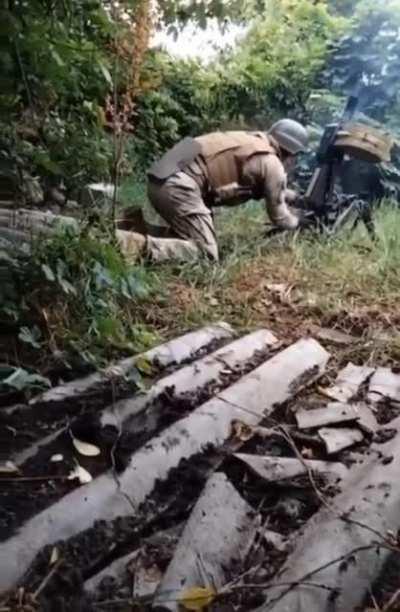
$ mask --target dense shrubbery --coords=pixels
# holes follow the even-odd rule
[[[72,0],[61,3],[33,0],[27,4],[20,2],[4,2],[0,14],[0,65],[2,76],[0,107],[3,120],[0,152],[3,170],[18,177],[16,171],[22,167],[31,174],[46,177],[51,183],[62,178],[70,186],[76,186],[91,180],[109,178],[113,157],[113,142],[106,130],[105,98],[112,92],[113,83],[122,94],[129,69],[129,59],[122,67],[116,60],[115,25],[101,0],[83,3]],[[132,119],[134,131],[128,140],[129,164],[121,164],[125,172],[137,167],[141,169],[183,135],[194,134],[219,126],[264,124],[281,113],[297,115],[303,111],[305,101],[326,56],[327,45],[340,29],[341,19],[330,15],[325,5],[306,0],[296,2],[272,0],[264,9],[238,49],[208,66],[192,61],[177,61],[160,52],[150,51],[143,65],[134,67],[142,72],[137,82],[136,105]],[[192,15],[201,21],[209,14],[196,5],[183,17]],[[223,15],[219,3],[213,2],[214,13]],[[178,2],[166,4],[177,15]],[[133,7],[145,0],[130,0],[125,3]],[[121,21],[118,25],[118,37],[125,26]],[[225,7],[234,9],[234,2],[230,2]],[[135,42],[130,49],[135,52]]]
[[[365,109],[376,118],[390,120],[394,125],[398,107],[396,77],[399,65],[400,47],[396,38],[397,26],[400,21],[400,2],[394,0],[381,6],[368,0],[350,3],[346,0],[315,3],[311,0],[270,0],[263,9],[258,8],[257,18],[239,47],[206,66],[194,60],[186,61],[173,59],[163,52],[149,51],[143,64],[135,67],[140,73],[135,94],[135,106],[131,122],[133,129],[127,140],[127,158],[121,166],[123,172],[142,171],[150,161],[183,136],[221,127],[264,126],[283,114],[299,117],[309,114],[308,98],[313,88],[324,87],[342,93],[346,85],[360,69],[368,73],[369,87]],[[18,1],[2,3],[0,11],[0,66],[2,77],[0,100],[1,117],[0,172],[19,178],[17,170],[46,177],[50,183],[63,178],[67,185],[76,187],[91,180],[109,179],[114,155],[113,142],[105,101],[115,84],[119,93],[123,92],[129,65],[116,62],[115,25],[107,10],[107,4],[99,0],[83,3],[71,0],[62,3],[33,0],[27,4]],[[179,12],[180,2],[165,3],[172,16],[194,17],[202,21],[208,14],[203,5],[186,9],[185,15]],[[126,4],[134,8],[145,0],[127,0]],[[222,10],[218,3],[213,3],[214,13]],[[119,22],[118,37],[125,26]],[[346,29],[349,33],[343,40],[340,36]],[[349,18],[350,7],[357,8]]]
[[[2,2],[0,13],[0,68],[2,77],[0,101],[1,125],[1,157],[3,169],[7,166],[9,179],[18,182],[20,168],[30,173],[48,177],[56,181],[63,178],[70,183],[83,183],[94,175],[107,175],[112,152],[103,128],[102,113],[105,97],[110,88],[110,54],[108,50],[112,32],[111,22],[101,1],[52,3],[40,0]]]
[[[72,363],[95,364],[119,351],[137,352],[152,343],[155,338],[136,320],[137,305],[148,296],[156,286],[156,278],[141,266],[128,265],[114,244],[113,238],[104,231],[91,229],[90,235],[84,227],[80,233],[70,230],[55,236],[52,240],[34,242],[29,252],[19,251],[13,254],[0,250],[0,325],[3,332],[15,332],[15,346],[22,350],[43,349],[48,363],[55,363],[66,368]]]

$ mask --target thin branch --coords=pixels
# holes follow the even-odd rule
[[[295,453],[297,457],[304,467],[306,471],[312,487],[318,498],[325,507],[327,509],[333,513],[338,519],[348,524],[354,525],[366,530],[381,539],[388,546],[392,549],[399,550],[393,546],[393,542],[377,530],[364,523],[351,518],[344,512],[342,511],[327,499],[317,485],[311,468],[306,462],[298,450],[289,433],[282,424],[279,428],[281,431],[283,436],[292,449]]]
[[[29,84],[27,78],[25,68],[24,68],[17,39],[16,37],[14,41],[15,50],[19,68],[26,92],[29,106],[33,113],[33,99]]]
[[[375,548],[386,548],[386,545],[375,542],[366,545],[362,545],[353,549],[347,553],[329,561],[322,565],[306,573],[290,586],[282,593],[274,599],[268,602],[268,607],[275,604],[282,599],[297,586],[306,582],[316,574],[332,566],[347,560],[356,554],[360,552],[371,550]]]
[[[114,415],[117,426],[117,436],[114,442],[110,451],[110,457],[112,468],[112,474],[115,482],[117,486],[119,492],[126,500],[130,506],[134,514],[136,514],[137,510],[131,498],[126,492],[122,490],[120,480],[117,473],[116,464],[115,454],[116,450],[121,438],[122,434],[122,425],[120,420],[117,416],[115,410],[115,400],[116,396],[115,389],[115,380],[111,378],[112,396],[112,411]]]
[[[270,590],[274,588],[281,588],[285,586],[288,586],[292,588],[299,586],[308,586],[314,588],[331,592],[338,592],[338,588],[316,583],[304,581],[296,581],[292,582],[282,582],[271,584],[272,583],[260,584],[251,584],[235,585],[230,588],[226,593],[230,593],[234,591],[245,590],[247,589],[252,590]],[[222,594],[221,590],[218,595]]]
[[[400,589],[398,589],[392,596],[388,602],[385,605],[382,610],[382,612],[390,612],[390,611],[395,604],[397,604],[400,599]]]
[[[33,594],[33,599],[37,599],[41,592],[45,589],[47,585],[58,570],[60,566],[63,562],[63,558],[60,558],[50,570]]]

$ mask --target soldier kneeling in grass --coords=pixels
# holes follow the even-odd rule
[[[238,131],[218,132],[182,140],[151,166],[148,172],[148,196],[153,207],[169,226],[158,232],[150,231],[146,236],[133,232],[126,232],[126,238],[132,246],[125,244],[124,252],[141,252],[156,261],[196,259],[203,255],[217,262],[219,256],[212,211],[216,206],[231,206],[240,204],[252,199],[265,199],[267,212],[272,223],[280,228],[295,229],[299,223],[299,218],[289,206],[297,195],[287,188],[286,170],[291,166],[296,155],[307,148],[308,140],[306,129],[300,124],[290,119],[282,119],[274,124],[267,133]]]

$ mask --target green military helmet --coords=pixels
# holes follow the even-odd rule
[[[306,128],[298,122],[294,120],[285,118],[274,123],[268,132],[268,135],[272,136],[277,142],[281,148],[293,155],[294,155],[307,150],[309,138]]]

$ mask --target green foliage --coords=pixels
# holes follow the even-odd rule
[[[218,76],[213,70],[205,67],[195,60],[175,60],[163,52],[150,52],[144,67],[144,80],[151,79],[151,90],[139,96],[137,103],[138,120],[135,129],[134,137],[131,142],[131,151],[140,161],[144,169],[150,161],[161,154],[178,140],[188,135],[196,136],[203,131],[216,127],[221,119],[212,113],[213,99],[213,89],[216,84]]]
[[[0,106],[2,118],[2,148],[13,152],[18,165],[39,176],[64,178],[67,183],[84,183],[90,178],[106,178],[112,154],[110,144],[103,130],[101,109],[111,85],[111,58],[108,49],[112,34],[112,24],[101,0],[84,3],[71,0],[60,3],[33,0],[28,3],[16,2],[3,2],[0,12],[0,60],[2,79]]]
[[[296,2],[273,0],[267,4],[267,8],[262,18],[253,26],[238,50],[224,64],[218,91],[219,108],[225,106],[231,115],[244,118],[246,122],[258,120],[261,126],[279,116],[286,115],[301,114],[317,75],[325,61],[329,42],[340,33],[344,21],[330,15],[325,5],[304,0]]]
[[[127,265],[119,251],[107,234],[92,229],[89,236],[85,231],[77,233],[70,230],[59,234],[50,240],[35,243],[30,254],[12,256],[0,251],[0,270],[2,281],[0,300],[0,319],[17,326],[19,341],[33,349],[43,348],[49,341],[48,335],[50,330],[51,339],[58,351],[66,351],[66,360],[71,351],[82,356],[86,361],[95,362],[117,348],[135,352],[154,342],[154,338],[145,327],[136,323],[136,307],[147,298],[155,286],[155,278],[142,267]],[[36,314],[47,312],[45,320]]]
[[[115,158],[114,144],[105,131],[105,122],[114,119],[105,115],[106,97],[112,93],[123,94],[133,70],[141,67],[136,65],[141,46],[147,44],[147,35],[134,30],[136,16],[150,10],[147,0],[122,0],[118,4],[105,0],[65,0],[58,2],[47,0],[2,0],[0,4],[0,125],[2,158],[14,168],[12,190],[21,185],[21,168],[33,176],[38,175],[47,184],[54,184],[63,180],[67,187],[78,187],[92,180],[109,180]],[[164,0],[158,3],[157,15],[160,22],[176,27],[190,19],[203,27],[210,16],[223,20],[235,6],[234,0],[227,3],[220,0],[209,2],[182,2],[178,0]],[[174,121],[180,122],[181,117],[168,116],[169,107],[162,98],[161,103],[165,111],[164,120],[170,124],[163,129],[173,138],[180,131],[174,128]],[[144,106],[158,106],[156,93],[150,95]],[[139,133],[137,148],[140,157],[146,147]],[[124,36],[129,34],[130,43],[124,47]],[[129,172],[129,166],[121,159],[125,172]]]
[[[26,369],[18,367],[6,366],[0,366],[0,392],[9,390],[22,391],[29,389],[41,389],[52,386],[49,379],[37,374],[28,372]]]

